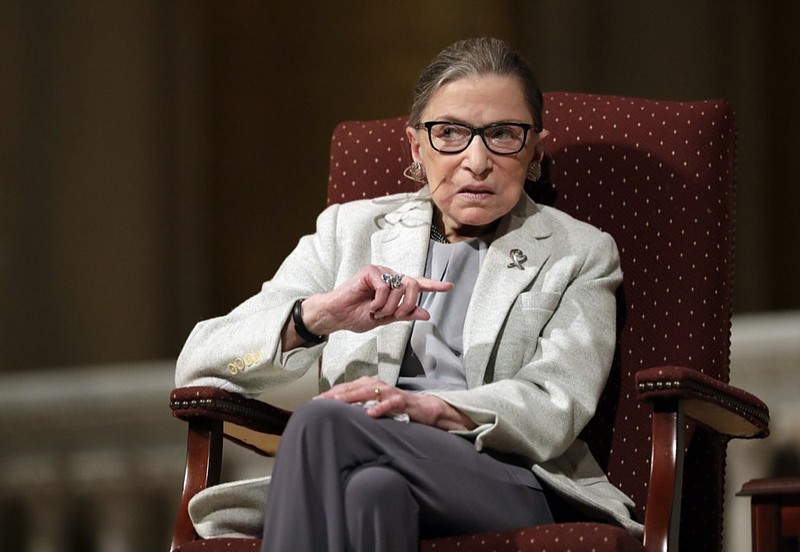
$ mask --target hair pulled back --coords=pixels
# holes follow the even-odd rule
[[[543,128],[542,116],[543,106],[543,97],[537,81],[527,61],[507,43],[499,39],[486,37],[463,40],[456,42],[441,51],[420,75],[414,88],[412,104],[409,117],[409,126],[417,126],[421,121],[422,113],[432,97],[443,85],[465,78],[492,75],[508,76],[518,79],[522,86],[524,95],[534,121],[534,130],[539,133]]]

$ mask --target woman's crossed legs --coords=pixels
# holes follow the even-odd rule
[[[529,468],[500,455],[477,452],[469,440],[422,424],[398,422],[388,418],[372,419],[360,407],[326,399],[307,402],[294,413],[283,435],[274,467],[265,516],[263,551],[394,552],[417,551],[419,538],[502,530],[553,522],[541,485]]]

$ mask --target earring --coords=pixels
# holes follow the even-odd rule
[[[424,167],[419,161],[415,161],[410,165],[403,171],[403,175],[407,178],[419,183],[427,184],[426,175]]]
[[[532,161],[529,166],[527,172],[526,176],[528,180],[534,182],[538,181],[541,177],[542,173],[541,164],[536,161]]]

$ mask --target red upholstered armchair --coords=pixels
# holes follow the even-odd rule
[[[545,97],[545,125],[551,132],[543,178],[526,189],[537,201],[551,204],[614,235],[620,250],[625,280],[618,293],[618,345],[612,372],[596,415],[583,434],[611,481],[636,501],[638,519],[646,524],[644,544],[619,528],[601,523],[554,524],[509,532],[461,536],[421,542],[422,551],[661,550],[720,551],[726,446],[731,437],[762,437],[768,434],[768,408],[755,397],[728,385],[732,255],[735,124],[733,110],[723,101],[671,102],[554,92]],[[255,550],[259,544],[250,540],[198,540],[187,513],[187,502],[196,492],[218,482],[224,421],[279,435],[288,413],[214,389],[185,388],[172,391],[171,404],[174,415],[189,422],[186,477],[172,545],[172,550]],[[413,189],[414,184],[401,175],[411,158],[404,132],[404,118],[340,124],[332,138],[328,199],[333,203]]]

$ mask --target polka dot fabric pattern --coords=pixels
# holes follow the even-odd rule
[[[549,98],[546,120],[551,130],[552,183],[556,194],[556,206],[611,233],[619,245],[625,280],[619,293],[618,356],[601,408],[584,434],[612,481],[636,501],[643,519],[649,472],[651,406],[634,400],[635,374],[641,369],[657,365],[688,366],[721,381],[728,382],[733,223],[735,124],[730,106],[720,101],[681,103],[567,94]],[[687,434],[681,542],[691,550],[720,550],[720,544],[725,443],[698,427]]]
[[[261,549],[261,540],[249,538],[217,538],[190,542],[173,549],[171,552],[257,552]]]
[[[334,131],[331,144],[331,155],[327,198],[328,204],[341,203],[353,200],[418,190],[421,185],[405,177],[402,172],[413,162],[405,130],[407,120],[404,116],[392,119],[372,121],[354,121],[340,123]]]
[[[584,552],[610,550],[618,552],[638,552],[643,550],[642,544],[623,529],[609,525],[588,523],[568,523],[563,524],[533,527],[508,532],[486,533],[422,541],[419,552],[440,552],[456,550],[474,552],[543,552],[550,551],[557,552],[580,551]]]
[[[583,435],[613,482],[636,501],[639,521],[644,519],[650,465],[652,405],[636,400],[635,374],[641,369],[663,365],[687,367],[727,383],[729,370],[731,276],[732,270],[735,121],[731,107],[724,101],[675,102],[570,93],[546,93],[544,123],[549,132],[545,177],[537,185],[547,187],[549,203],[614,235],[620,251],[625,281],[618,293],[618,347],[612,373],[598,411]],[[328,192],[329,204],[416,189],[420,186],[401,174],[412,161],[405,134],[404,117],[378,121],[341,123],[332,138]],[[687,428],[680,544],[690,550],[720,550],[726,440],[699,426]],[[578,536],[576,527],[552,549],[567,550],[589,536],[593,524]],[[539,546],[524,548],[514,538],[512,545],[462,548],[472,550],[541,550]],[[456,550],[456,546],[435,549],[426,544],[423,550]],[[595,545],[576,549],[615,549]]]

